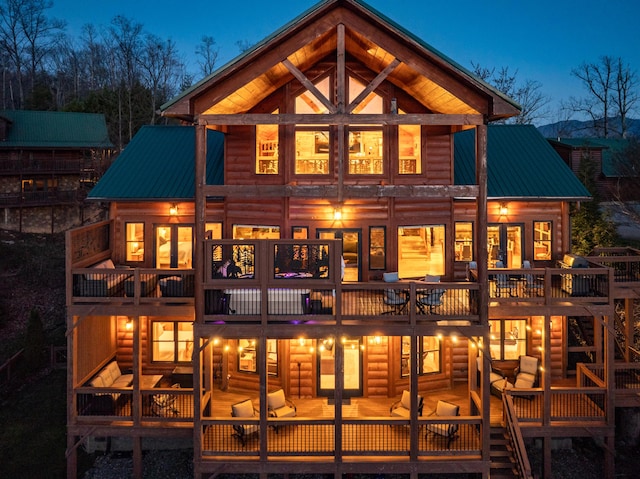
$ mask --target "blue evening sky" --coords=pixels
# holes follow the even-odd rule
[[[542,84],[542,92],[551,98],[553,108],[562,100],[586,95],[580,82],[569,73],[584,62],[596,63],[602,55],[622,58],[633,70],[640,71],[640,38],[637,25],[640,18],[640,3],[636,0],[582,0],[578,2],[571,0],[459,0],[455,1],[415,0],[368,0],[368,4],[467,69],[471,69],[471,62],[490,68],[509,67],[509,72],[516,72],[519,81],[534,80]],[[203,35],[213,36],[220,50],[217,66],[221,66],[238,55],[237,40],[255,44],[318,2],[313,0],[217,0],[180,2],[173,0],[113,0],[98,2],[87,0],[53,0],[54,6],[49,12],[50,16],[66,20],[68,33],[79,40],[82,26],[88,23],[106,27],[114,16],[123,15],[143,25],[145,30],[162,38],[171,38],[189,65],[195,81],[200,79],[194,52]],[[554,116],[549,121],[559,120]]]

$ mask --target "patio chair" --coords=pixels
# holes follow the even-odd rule
[[[425,425],[427,430],[425,437],[427,437],[431,434],[448,438],[447,439],[447,449],[449,449],[451,442],[457,437],[456,434],[459,428],[459,424],[435,423]],[[429,415],[444,418],[450,418],[459,416],[459,406],[443,400],[438,400],[435,411]]]
[[[390,408],[390,415],[396,417],[406,418],[406,419],[410,418],[411,404],[411,396],[409,390],[404,390],[401,399],[393,403]],[[418,394],[418,415],[422,417],[423,405],[423,397]]]
[[[513,384],[506,379],[495,382],[491,384],[491,392],[500,397],[505,390],[515,388],[522,388],[526,389],[536,387],[538,379],[538,365],[539,361],[536,357],[521,355],[519,359],[519,364],[514,371],[515,377],[515,381]]]
[[[267,394],[267,403],[269,416],[277,418],[296,417],[297,409],[294,403],[286,398],[283,388]],[[273,427],[276,432],[278,431],[277,426]]]
[[[498,273],[495,275],[496,295],[497,297],[501,297],[514,296],[513,291],[513,284],[509,277],[509,275],[505,273]],[[496,264],[496,268],[504,268],[504,265],[502,261],[498,261]]]
[[[257,412],[253,406],[251,399],[247,399],[232,405],[232,417],[241,418],[249,418],[253,419],[257,418]],[[258,433],[259,429],[259,424],[234,424],[233,427],[234,432],[232,435],[240,441],[243,447],[246,445],[247,438],[252,435]]]
[[[402,314],[405,310],[409,301],[408,295],[404,292],[400,290],[395,290],[389,289],[384,291],[383,301],[385,305],[392,306],[392,309],[383,312],[382,314]],[[392,273],[383,273],[383,280],[386,282],[394,282],[398,281],[398,275],[397,271]]]
[[[525,291],[528,296],[543,296],[544,292],[544,283],[536,275],[532,274],[525,274]],[[523,269],[531,269],[531,264],[527,259],[523,263]]]
[[[433,314],[435,308],[443,304],[443,297],[445,293],[445,289],[435,289],[431,290],[426,290],[418,291],[416,300],[419,311],[423,314]]]
[[[163,394],[154,394],[151,398],[151,411],[154,416],[165,417],[177,416],[180,414],[180,410],[176,407],[175,403],[177,399],[177,396],[173,394],[161,393]],[[172,388],[179,389],[181,384],[172,384]]]

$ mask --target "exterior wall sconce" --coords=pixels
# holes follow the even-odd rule
[[[133,321],[131,317],[127,318],[125,325],[125,329],[128,331],[131,331],[133,328]]]
[[[172,204],[169,209],[169,212],[170,216],[177,216],[178,214],[178,208],[177,204]]]
[[[336,208],[334,209],[333,218],[334,220],[338,221],[342,219],[342,209],[340,208]]]
[[[501,203],[499,209],[499,215],[502,216],[507,216],[508,214],[508,208],[506,203]]]

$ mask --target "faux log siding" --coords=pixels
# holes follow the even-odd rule
[[[468,340],[465,338],[458,338],[457,343],[452,343],[452,375],[453,381],[466,381],[468,378]]]
[[[451,203],[449,199],[433,199],[425,200],[406,198],[408,199],[396,199],[393,217],[397,222],[410,220],[412,225],[435,224],[449,224],[451,220],[450,211],[451,213]]]
[[[118,317],[118,328],[117,339],[118,349],[117,358],[121,369],[133,369],[133,330],[126,330],[125,324],[127,317]],[[150,363],[148,328],[148,321],[146,317],[140,317],[138,322],[140,329],[140,338],[141,342],[140,351],[141,365],[143,374],[159,374],[163,371]]]
[[[448,128],[430,128],[427,133],[426,140],[426,166],[425,170],[426,184],[435,185],[449,185],[453,183],[452,152],[452,138]]]
[[[90,316],[83,318],[75,318],[79,322],[76,328],[77,332],[75,344],[77,361],[76,364],[77,372],[76,376],[81,384],[90,379],[104,365],[106,360],[113,358],[116,353],[116,327],[114,318],[107,316]]]
[[[325,199],[311,200],[292,198],[289,201],[289,218],[292,223],[304,225],[318,224],[324,222],[328,223],[319,227],[335,227],[335,221],[332,216],[335,203]],[[343,215],[343,222],[345,227],[351,227],[351,221],[357,221],[358,227],[369,222],[384,222],[388,221],[389,215],[389,206],[390,200],[386,198],[377,198],[369,200],[345,200],[342,207]]]
[[[254,144],[253,135],[253,127],[243,126],[235,126],[229,128],[228,132],[225,136],[225,157],[224,166],[225,170],[224,181],[225,185],[252,184],[256,183],[255,166],[253,163],[254,154],[253,153]],[[270,183],[269,178],[272,175],[260,175],[260,183]],[[274,178],[279,178],[279,175],[273,175]]]
[[[241,199],[236,199],[228,198],[226,202],[227,224],[225,224],[227,237],[231,237],[232,231],[232,225],[242,223],[264,225],[285,226],[283,215],[284,209],[284,199],[276,199],[272,198],[266,199],[255,198]],[[281,230],[281,238],[286,236]]]
[[[317,372],[315,370],[315,354],[311,352],[309,345],[301,346],[298,341],[289,341],[290,348],[289,351],[290,356],[289,367],[289,375],[291,379],[289,390],[289,395],[305,398],[315,397],[316,393],[315,380]],[[298,369],[298,363],[301,365]]]
[[[365,368],[364,375],[364,395],[368,397],[388,397],[390,368],[389,367],[389,337],[381,337],[381,344],[376,344],[373,337],[369,337],[363,339],[366,350],[365,358],[363,359]]]
[[[550,319],[552,322],[551,339],[550,337],[551,348],[551,372],[552,378],[559,378],[563,377],[564,349],[562,334],[562,326],[564,318],[555,316]],[[542,340],[542,336],[538,331],[542,331],[545,318],[541,316],[531,317],[531,330],[529,333],[531,337],[528,354],[537,357],[541,359],[543,352],[539,349],[543,347]]]

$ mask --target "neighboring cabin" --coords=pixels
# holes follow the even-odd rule
[[[14,231],[38,233],[58,233],[91,221],[102,219],[103,211],[98,205],[89,206],[84,201],[88,192],[110,165],[114,145],[109,140],[104,115],[100,114],[15,110],[1,110],[0,115],[0,207],[3,211],[0,227]]]

